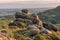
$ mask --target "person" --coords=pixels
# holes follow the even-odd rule
[[[38,15],[34,15],[32,20],[34,25],[35,24],[36,24],[42,27],[43,27],[43,23],[42,22],[39,18]]]

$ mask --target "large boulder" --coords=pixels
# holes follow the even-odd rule
[[[40,33],[48,34],[52,34],[52,32],[47,29],[43,27],[40,27],[40,31],[42,31]]]
[[[32,21],[28,19],[27,19],[18,18],[14,20],[14,24],[19,27],[25,27],[33,23],[32,22]]]
[[[23,18],[23,16],[21,12],[16,12],[15,14],[15,18]]]
[[[28,35],[32,37],[40,33],[39,31],[35,30],[30,30],[32,31],[28,32]]]
[[[19,27],[21,28],[25,28],[27,26],[26,23],[17,21],[14,21],[14,24]]]
[[[29,18],[29,14],[27,13],[20,12],[16,12],[15,14],[15,18],[17,18],[28,19]]]
[[[35,25],[29,25],[27,29],[30,30],[28,33],[29,36],[34,36],[41,33],[48,34],[52,34],[52,32],[47,29],[43,27],[38,27]]]
[[[28,35],[33,37],[34,36],[40,33],[40,30],[34,25],[29,25],[27,29],[29,30]]]
[[[28,25],[27,29],[30,30],[30,29],[34,29],[39,30],[39,29],[35,24],[33,25]]]
[[[58,31],[60,29],[55,25],[51,24],[43,23],[43,27],[49,30]]]

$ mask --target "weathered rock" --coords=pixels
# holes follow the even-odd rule
[[[29,25],[27,29],[31,31],[28,33],[28,35],[33,37],[34,36],[40,33],[40,30],[34,25]]]
[[[26,19],[17,18],[14,22],[15,25],[19,27],[25,27],[33,23],[31,22],[33,21]]]
[[[40,27],[40,31],[42,32],[39,33],[51,34],[52,32],[47,29],[43,27]]]
[[[43,27],[49,30],[58,31],[59,30],[57,26],[52,24],[43,23]]]
[[[41,32],[39,32],[36,30],[32,30],[27,34],[32,37],[40,33]]]
[[[15,18],[23,18],[23,16],[21,12],[16,12],[15,14]]]
[[[14,24],[19,27],[22,28],[26,27],[27,26],[25,22],[14,21]]]
[[[16,12],[15,14],[15,18],[17,18],[28,19],[29,17],[28,10],[26,9],[22,9],[21,12]]]
[[[33,20],[32,18],[33,24],[36,24],[40,26],[43,26],[43,24],[39,17],[37,16],[39,15],[34,15]]]
[[[39,30],[35,25],[29,25],[27,29],[38,29]]]
[[[16,12],[15,15],[16,20],[15,18],[14,23],[14,24],[18,26],[19,27],[28,25],[32,23],[32,22],[29,18],[28,10],[26,9],[22,9],[21,12]]]

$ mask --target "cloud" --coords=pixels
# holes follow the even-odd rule
[[[5,3],[14,2],[14,0],[0,0],[0,3]]]
[[[57,1],[60,1],[60,0],[0,0],[0,3],[5,2],[11,2],[22,1],[55,1],[53,2]]]
[[[0,0],[0,8],[15,8],[13,7],[17,8],[16,7],[18,8],[23,7],[21,8],[26,7],[32,7],[30,8],[34,7],[38,7],[36,8],[41,7],[55,7],[59,5],[60,5],[60,0]]]

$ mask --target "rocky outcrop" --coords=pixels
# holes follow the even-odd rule
[[[47,29],[43,27],[39,27],[39,28],[35,25],[29,25],[27,29],[30,30],[28,34],[30,36],[34,36],[41,33],[48,34],[52,34],[52,32]]]
[[[20,12],[16,12],[15,17],[17,19],[14,20],[14,24],[19,27],[23,27],[26,26],[25,27],[33,22],[29,19],[29,13],[28,15],[27,9],[24,9]],[[22,24],[23,26],[21,26]],[[24,24],[24,25],[23,25],[23,24]]]
[[[29,25],[27,29],[28,31],[29,29],[28,35],[33,37],[34,36],[40,33],[40,30],[34,25]]]
[[[45,23],[43,23],[43,27],[49,30],[58,31],[59,31],[59,29],[56,25]]]
[[[28,29],[26,30],[30,30],[29,31],[27,34],[30,36],[34,36],[41,33],[47,34],[51,34],[52,32],[50,30],[56,31],[57,33],[58,29],[55,25],[51,24],[46,23],[48,24],[42,22],[39,18],[38,15],[34,15],[31,20],[29,16],[28,17],[28,12],[24,11],[21,12],[23,13],[16,12],[15,17],[17,19],[14,20],[14,24],[19,27],[22,28],[24,27]],[[23,14],[24,14],[24,15],[23,16]]]
[[[52,34],[52,32],[47,29],[43,27],[41,27],[40,30],[41,32],[40,33],[48,34]]]

